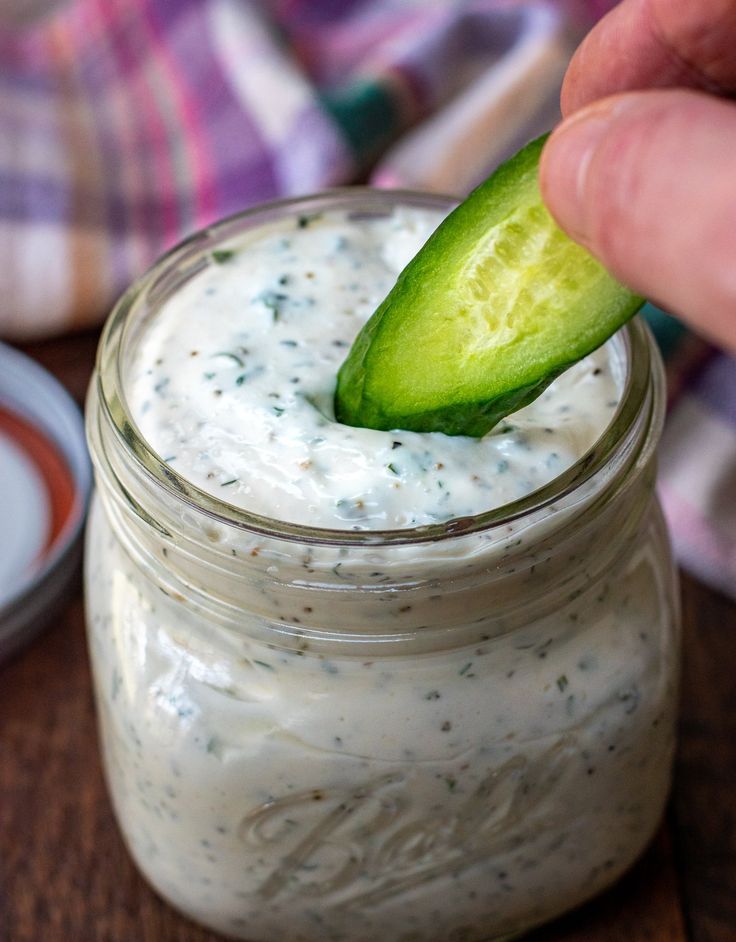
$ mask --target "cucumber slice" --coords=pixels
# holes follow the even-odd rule
[[[481,437],[505,416],[534,400],[562,371],[601,345],[640,308],[644,301],[614,280],[587,251],[559,230],[540,198],[537,166],[546,135],[532,142],[497,170],[448,216],[400,275],[394,288],[361,331],[339,373],[335,402],[336,418],[344,424],[381,429],[404,429]]]

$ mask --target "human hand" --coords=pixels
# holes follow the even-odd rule
[[[736,352],[736,104],[724,99],[736,91],[736,1],[726,0],[624,0],[591,31],[571,61],[562,90],[563,123],[552,135],[542,156],[540,181],[544,198],[559,224],[627,285],[687,321],[700,332]]]

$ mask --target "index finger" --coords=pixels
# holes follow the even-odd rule
[[[562,113],[566,116],[594,100],[623,91],[680,86],[699,89],[727,95],[736,91],[736,2],[732,0],[622,0],[588,35],[572,58],[563,86],[561,99]]]

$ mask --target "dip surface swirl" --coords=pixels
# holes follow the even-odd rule
[[[603,433],[619,402],[620,390],[607,346],[566,371],[537,401],[509,418],[482,439],[403,431],[387,432],[343,426],[335,421],[332,404],[337,372],[359,330],[395,282],[397,276],[442,218],[438,212],[403,208],[384,218],[353,219],[340,212],[294,218],[293,222],[258,228],[248,239],[213,254],[213,263],[165,304],[140,341],[128,383],[129,405],[140,430],[162,459],[191,483],[224,501],[275,519],[334,529],[399,529],[447,521],[499,507],[539,489],[580,459]]]

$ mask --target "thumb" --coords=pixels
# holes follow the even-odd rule
[[[736,352],[736,105],[701,93],[682,90],[659,90],[627,93],[606,98],[575,113],[554,132],[543,151],[540,173],[541,192],[552,214],[570,236],[588,248],[619,280],[686,320],[699,331]]]

